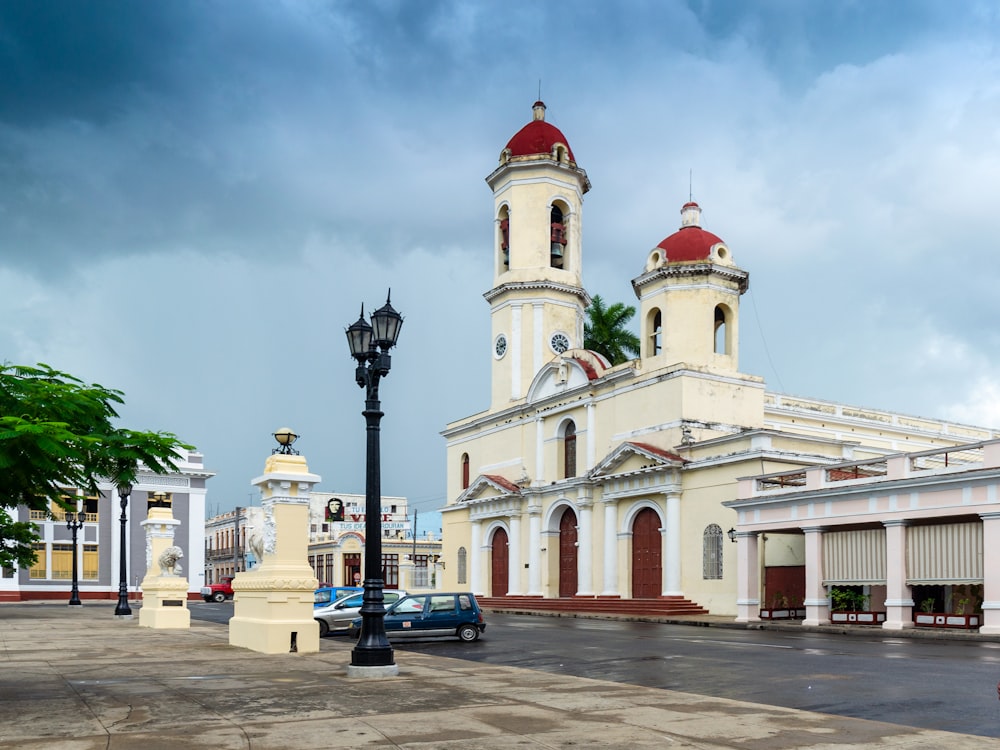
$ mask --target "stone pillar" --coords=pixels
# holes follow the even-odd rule
[[[578,533],[578,550],[577,563],[578,575],[577,596],[593,596],[593,523],[592,502],[589,497],[580,497],[578,503],[580,513],[579,517],[580,527]]]
[[[737,532],[736,536],[737,544],[737,622],[752,622],[760,620],[760,567],[758,534],[754,532]]]
[[[318,582],[308,562],[309,493],[321,477],[309,473],[305,457],[277,452],[267,459],[263,475],[253,480],[252,485],[261,488],[263,519],[261,560],[254,570],[237,573],[233,582],[234,596],[234,615],[229,624],[229,644],[265,653],[274,654],[294,652],[310,653],[319,651],[318,625],[312,617],[314,594]]]
[[[914,604],[910,586],[906,584],[907,559],[906,542],[906,521],[902,520],[883,521],[886,532],[886,619],[882,626],[886,630],[900,630],[913,627],[913,618],[912,609]]]
[[[806,585],[804,605],[806,609],[806,617],[802,625],[814,626],[829,623],[830,615],[829,595],[822,583],[823,537],[823,527],[807,527],[802,529],[805,535],[805,551]]]
[[[521,595],[522,567],[523,563],[520,550],[521,530],[521,522],[520,513],[512,512],[510,519],[510,529],[508,555],[508,595]]]
[[[984,578],[983,597],[983,621],[979,630],[981,634],[995,635],[1000,634],[1000,512],[980,514],[983,522],[983,574]]]
[[[664,567],[663,596],[683,596],[681,581],[681,519],[680,502],[681,496],[679,492],[668,492],[666,502],[666,520],[665,529],[661,532],[663,537],[663,553]]]
[[[190,612],[187,608],[188,581],[186,577],[160,569],[159,558],[168,548],[173,546],[174,530],[181,522],[173,518],[171,507],[155,507],[148,508],[147,519],[139,523],[146,531],[146,574],[141,584],[143,599],[139,614],[139,626],[157,629],[190,628]]]
[[[483,559],[482,538],[482,526],[481,521],[472,521],[470,525],[470,534],[469,585],[474,594],[484,596],[485,588],[483,584],[482,559]]]
[[[533,505],[529,510],[529,589],[526,595],[533,596],[542,596],[541,577],[541,558],[542,541],[541,536],[541,508]]]
[[[618,574],[618,547],[617,524],[617,500],[604,499],[604,549],[603,572],[603,589],[600,596],[615,597],[620,597]]]
[[[416,588],[414,584],[415,568],[415,561],[411,559],[405,559],[399,563],[399,588],[406,591],[412,591]]]

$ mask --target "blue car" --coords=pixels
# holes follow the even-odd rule
[[[314,608],[319,607],[326,607],[331,603],[347,595],[358,592],[363,591],[363,588],[352,586],[339,586],[335,587],[321,587],[314,592]]]
[[[414,594],[403,597],[386,609],[384,620],[385,631],[390,640],[397,637],[457,636],[461,641],[475,642],[485,630],[486,624],[482,612],[474,595],[470,592]],[[349,633],[356,637],[360,637],[362,618],[358,617],[351,622]]]

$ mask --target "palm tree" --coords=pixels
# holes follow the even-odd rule
[[[635,316],[635,308],[621,303],[615,303],[607,307],[599,294],[592,297],[592,304],[587,310],[587,320],[584,327],[584,347],[603,355],[615,366],[639,354],[640,344],[639,337],[624,327]]]

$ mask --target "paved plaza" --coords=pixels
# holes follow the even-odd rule
[[[344,639],[325,639],[320,654],[263,655],[229,646],[227,626],[195,620],[186,630],[153,630],[113,617],[114,602],[89,602],[73,609],[62,603],[0,603],[0,747],[54,750],[140,749],[287,750],[322,748],[494,749],[619,748],[750,748],[981,748],[990,741],[981,737],[924,730],[676,692],[398,651],[399,677],[375,680],[346,677],[352,643]]]

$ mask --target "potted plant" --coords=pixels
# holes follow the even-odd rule
[[[833,588],[830,593],[831,607],[831,613],[830,618],[833,623],[862,624],[877,624],[885,621],[886,613],[867,610],[869,595],[846,588]]]
[[[782,592],[778,591],[772,597],[770,607],[765,607],[760,609],[760,615],[761,619],[773,620],[780,619],[791,619],[793,610],[789,606],[788,598]]]
[[[966,611],[969,607],[970,599],[966,597],[959,598],[955,603],[953,613],[935,612],[936,601],[932,596],[921,601],[919,613],[915,613],[914,621],[917,626],[934,627],[961,628],[966,629],[977,628],[981,625],[980,615],[972,613],[966,615]]]

